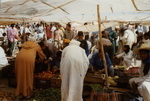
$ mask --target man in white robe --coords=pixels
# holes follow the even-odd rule
[[[62,80],[61,89],[61,101],[83,101],[82,96],[83,86],[84,78],[88,69],[89,61],[85,53],[85,50],[80,47],[80,42],[75,40],[71,40],[70,44],[62,51],[62,54],[60,66],[60,72]]]
[[[2,67],[4,67],[8,65],[8,61],[4,50],[1,46],[0,49],[0,69],[1,71]]]
[[[117,58],[122,58],[123,60],[122,59],[122,63],[126,68],[130,67],[133,67],[132,63],[133,65],[133,52],[130,48],[129,45],[124,45],[124,48],[123,46],[124,51],[121,53],[116,55]]]
[[[129,26],[127,30],[125,30],[124,34],[121,40],[123,41],[124,45],[129,45],[131,50],[134,43],[136,43],[137,39],[135,34],[132,30],[132,26]]]

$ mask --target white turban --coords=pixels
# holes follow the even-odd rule
[[[80,44],[80,42],[76,40],[72,39],[69,44],[70,45],[75,45],[79,46]]]
[[[33,35],[29,35],[28,41],[36,41],[36,39]]]

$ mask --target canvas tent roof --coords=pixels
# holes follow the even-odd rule
[[[86,22],[97,21],[97,5],[101,6],[100,7],[101,20],[104,21],[150,21],[150,0],[1,0],[0,9],[0,23],[1,21],[3,22],[10,21],[10,18],[17,21],[23,21],[23,19],[26,19],[34,21],[40,20],[48,22]]]
[[[72,25],[76,30],[80,31],[89,32],[93,32],[98,31],[98,24],[91,24],[83,25],[85,24],[81,25],[82,24],[74,26],[72,23]],[[103,22],[101,25],[101,30],[104,30],[111,27],[113,29],[116,27],[114,26],[119,26],[119,23],[117,22],[110,22],[112,23],[108,22]]]

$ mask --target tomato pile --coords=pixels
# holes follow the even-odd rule
[[[54,76],[56,74],[54,74],[50,71],[44,71],[40,73],[39,72],[36,76],[35,74],[35,77],[42,78],[50,78]]]

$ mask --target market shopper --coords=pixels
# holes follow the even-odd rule
[[[63,40],[62,42],[64,35],[64,34],[62,30],[61,29],[61,25],[57,24],[59,25],[56,25],[56,30],[54,32],[54,43],[55,45],[58,49],[59,51],[62,47]]]
[[[113,53],[114,55],[117,51],[117,48],[116,50],[117,46],[116,43],[117,45],[117,41],[119,30],[119,26],[116,26],[114,31],[113,29],[112,31],[108,33],[109,38],[112,43],[113,49]]]
[[[90,65],[89,66],[95,70],[93,71],[100,71],[98,70],[104,71],[104,62],[103,61],[101,49],[99,49],[99,51],[92,55],[92,58],[88,61],[90,61]],[[114,76],[114,69],[111,61],[107,52],[105,52],[106,62],[107,63],[108,75],[112,77]]]
[[[71,24],[69,23],[67,24],[66,25],[66,29],[64,33],[64,37],[65,39],[69,39],[70,40],[74,38],[74,33],[71,29]]]
[[[35,67],[35,73],[39,73],[45,71],[47,71],[49,66],[49,62],[50,60],[49,59],[52,55],[48,48],[44,42],[45,41],[42,41],[38,43],[40,46],[42,50],[45,55],[45,57],[43,61],[37,61],[36,61],[35,65],[36,69]],[[37,55],[36,59],[39,60],[40,57],[38,56]]]
[[[49,24],[46,24],[45,30],[46,32],[47,39],[53,38],[52,37],[52,32],[50,27]]]
[[[77,39],[80,43],[80,47],[84,49],[87,56],[89,55],[89,51],[87,42],[84,38],[84,35],[82,31],[79,31],[78,34],[78,39]]]
[[[148,44],[150,47],[150,37],[149,33],[145,33],[144,35],[144,39],[143,37],[142,43]]]
[[[35,63],[36,53],[39,55],[41,62],[44,58],[45,57],[43,52],[41,48],[38,44],[38,43],[35,42],[35,38],[31,36],[30,35],[28,41],[24,42],[22,45],[22,47],[15,60],[15,69],[17,84],[16,95],[17,97],[21,97],[30,98],[32,96],[33,84],[34,68],[35,64],[33,63]]]
[[[0,45],[0,69],[1,71],[2,67],[4,67],[8,65],[8,61],[4,50]]]
[[[13,30],[15,26],[15,24],[11,24],[9,28],[8,26],[7,32],[8,42],[9,51],[8,49],[8,53],[11,57],[12,56],[14,48],[15,42],[15,34]]]
[[[124,45],[123,50],[125,50],[121,53],[116,55],[116,57],[119,59],[121,59],[122,66],[123,64],[126,68],[130,67],[133,67],[132,63],[133,65],[133,52],[130,48],[129,45]]]
[[[142,64],[140,70],[140,76],[136,78],[132,78],[129,80],[130,86],[134,89],[132,90],[138,91],[141,96],[143,97],[144,101],[150,101],[150,48],[148,44],[142,44],[140,48],[136,49],[134,52],[139,55],[140,55],[141,61],[142,59]]]
[[[137,38],[135,33],[131,30],[133,30],[133,27],[130,25],[129,24],[127,28],[124,32],[124,33],[123,37],[119,40],[123,40],[122,41],[124,45],[129,45],[130,49],[132,49],[133,45],[133,44],[137,42]]]
[[[83,101],[82,97],[83,87],[84,78],[88,68],[89,62],[87,57],[85,53],[85,50],[80,47],[80,42],[75,40],[71,40],[71,41],[67,47],[62,51],[62,54],[60,66],[60,72],[62,80],[61,89],[61,101]]]

